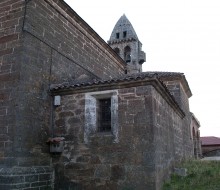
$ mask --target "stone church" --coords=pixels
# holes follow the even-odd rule
[[[118,20],[107,43],[67,4],[62,0],[1,0],[0,5],[0,190],[16,189],[23,190],[42,190],[46,189],[71,190],[160,190],[164,181],[167,180],[175,164],[183,160],[200,156],[199,122],[190,111],[188,99],[193,95],[183,73],[171,72],[142,72],[142,65],[145,61],[145,53],[134,29],[125,14]]]

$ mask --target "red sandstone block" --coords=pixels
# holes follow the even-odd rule
[[[48,15],[52,16],[53,18],[54,14],[57,14],[55,13],[53,13],[50,6],[47,6],[48,4],[44,5],[41,5],[41,6],[37,8],[42,9],[42,11],[46,13],[45,16],[46,17]]]
[[[0,7],[10,6],[12,4],[20,1],[24,2],[26,0],[1,0],[0,5]]]
[[[0,73],[4,73],[9,72],[11,71],[11,67],[13,66],[10,65],[2,65],[0,68]]]
[[[9,28],[0,30],[0,38],[5,36],[14,34],[15,32],[15,27],[13,28]]]
[[[0,14],[0,22],[3,22],[15,19],[15,18],[19,18],[24,16],[23,10],[22,12],[20,9],[16,9],[14,10],[8,12],[10,13],[6,14],[5,14],[1,16]]]
[[[7,13],[15,15],[15,18],[19,16],[17,16],[14,14],[21,13],[18,15],[20,16],[18,17],[24,16],[24,11],[22,11],[22,7],[18,7],[18,8],[12,10]]]
[[[19,73],[15,73],[17,72],[13,73],[0,74],[0,80],[1,82],[8,81],[12,81],[18,79],[19,79]]]
[[[19,39],[18,38],[18,34],[11,34],[13,35],[8,35],[0,38],[0,44],[3,43],[15,40]]]
[[[9,49],[7,49],[0,51],[0,56],[7,55],[7,54],[11,54],[13,51],[13,49],[11,48]]]
[[[16,19],[10,20],[2,23],[2,28],[6,28],[18,25],[19,21],[17,18]]]
[[[9,11],[11,8],[10,6],[3,6],[5,7],[0,7],[0,11],[1,13]]]
[[[4,116],[7,115],[7,110],[5,109],[0,109],[0,116]]]
[[[19,7],[23,7],[25,5],[24,1],[18,1],[12,4],[12,10]]]
[[[0,96],[0,102],[7,100],[9,100],[9,94],[1,93]],[[0,108],[0,111],[4,109],[2,108]],[[4,110],[6,109],[5,107]]]

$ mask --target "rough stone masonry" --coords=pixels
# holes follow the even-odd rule
[[[193,157],[195,152],[198,156],[196,135],[192,131],[198,130],[199,125],[190,111],[188,100],[192,95],[184,74],[169,72],[150,72],[142,73],[141,65],[145,60],[145,53],[139,48],[139,53],[133,52],[135,45],[142,46],[136,37],[123,29],[119,31],[113,30],[124,38],[115,39],[108,44],[75,12],[62,0],[1,0],[0,5],[0,189],[6,190],[13,189],[41,189],[79,189],[83,190],[98,189],[140,189],[159,190],[173,168],[176,162]],[[110,106],[101,109],[99,105],[106,101],[110,101]],[[116,49],[117,43],[121,51],[120,55],[109,46],[113,45]],[[108,118],[109,126],[107,131],[102,130],[105,122]],[[59,105],[54,105],[55,96],[61,97]],[[136,55],[136,59],[130,59],[131,55]],[[64,139],[62,142],[55,139]],[[132,26],[128,27],[133,32]]]

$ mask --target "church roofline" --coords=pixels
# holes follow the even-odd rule
[[[198,119],[196,117],[192,112],[190,112],[193,120],[197,123],[199,129],[200,126],[200,123]]]
[[[172,72],[157,72],[160,77],[161,80],[166,81],[173,81],[177,80],[180,81],[189,99],[192,95],[192,93],[188,83],[185,77],[184,73]]]
[[[119,56],[118,55],[108,44],[108,43],[103,40],[94,30],[94,29],[77,14],[64,0],[56,0],[55,2],[51,2],[51,0],[45,0],[49,3],[55,8],[57,9],[57,7],[53,5],[55,4],[61,8],[65,13],[65,15],[61,13],[65,18],[69,20],[66,16],[66,14],[75,20],[77,24],[78,24],[85,30],[80,32],[87,33],[89,33],[92,37],[92,38],[96,39],[96,41],[108,51],[112,56],[120,62],[120,66],[125,69],[126,65],[123,59]]]
[[[67,89],[79,87],[85,86],[89,86],[103,84],[107,84],[116,83],[124,81],[143,80],[141,79],[157,77],[159,79],[162,77],[173,77],[181,75],[183,73],[169,72],[142,72],[140,73],[131,74],[127,75],[119,76],[120,77],[105,80],[103,79],[96,79],[86,82],[75,81],[71,82],[67,82],[59,84],[53,84],[50,86],[50,90],[55,91],[61,89]],[[161,81],[162,83],[162,80]]]
[[[147,72],[142,72],[144,73],[140,73],[128,75],[124,75],[117,78],[113,78],[108,80],[92,80],[89,82],[81,82],[83,83],[78,82],[72,83],[52,84],[50,87],[50,91],[51,95],[66,95],[70,94],[83,93],[95,91],[101,91],[115,89],[134,87],[141,86],[150,85],[154,86],[155,89],[162,94],[164,94],[164,96],[163,96],[171,106],[172,107],[177,111],[182,118],[186,115],[185,114],[184,112],[180,107],[166,86],[160,78],[161,73],[164,76],[177,75],[181,73],[171,73],[165,72],[167,73]]]

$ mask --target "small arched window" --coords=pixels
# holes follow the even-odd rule
[[[127,45],[124,49],[124,60],[126,63],[131,62],[131,48],[128,46]]]

